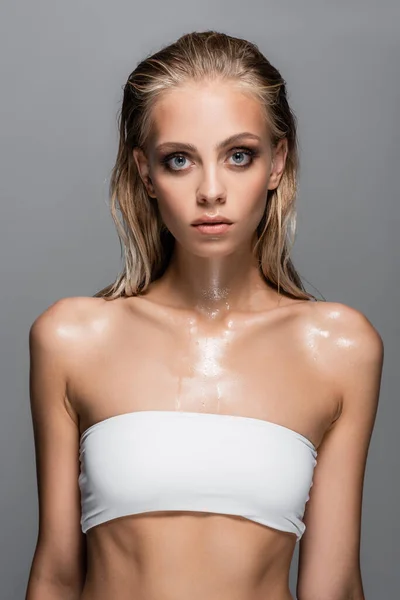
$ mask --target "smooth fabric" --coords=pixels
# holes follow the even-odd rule
[[[312,483],[317,451],[310,440],[291,429],[265,420],[241,416],[194,412],[146,410],[117,415],[90,426],[82,435],[80,441],[80,466],[79,485],[81,493],[81,529],[85,533],[94,526],[119,517],[154,511],[196,511],[239,516],[269,527],[296,534],[298,542],[306,529],[302,519]]]

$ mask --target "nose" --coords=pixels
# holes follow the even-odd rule
[[[226,202],[226,191],[220,177],[218,177],[217,168],[214,164],[206,168],[204,168],[202,172],[202,178],[197,190],[197,203],[202,205],[207,204],[222,204]]]

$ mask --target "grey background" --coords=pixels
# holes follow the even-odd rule
[[[116,116],[122,99],[122,84],[139,59],[192,30],[216,29],[255,41],[288,82],[289,100],[299,119],[301,163],[297,237],[293,258],[310,291],[317,289],[328,301],[338,301],[360,309],[381,333],[386,347],[380,405],[369,454],[364,490],[361,564],[367,600],[397,598],[400,589],[399,560],[399,443],[398,358],[395,349],[399,342],[399,295],[397,230],[399,225],[398,180],[399,158],[399,9],[394,1],[281,1],[165,2],[100,1],[2,0],[0,11],[1,110],[0,187],[1,351],[0,448],[0,600],[23,599],[36,540],[38,522],[34,452],[28,392],[29,374],[28,333],[33,320],[57,299],[67,296],[89,296],[113,280],[120,266],[119,244],[107,206],[108,179],[115,156],[117,140]],[[294,591],[298,552],[297,548],[291,570],[291,586]]]

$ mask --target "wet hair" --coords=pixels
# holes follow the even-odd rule
[[[148,194],[135,163],[133,152],[134,147],[145,149],[152,132],[152,110],[157,101],[164,93],[190,82],[232,82],[235,87],[253,95],[261,102],[269,129],[272,148],[283,138],[287,139],[288,150],[285,167],[277,189],[267,190],[266,207],[257,229],[253,251],[257,258],[260,272],[268,285],[287,296],[304,300],[317,299],[307,292],[290,258],[290,253],[295,239],[296,223],[295,204],[299,163],[296,118],[288,103],[285,81],[277,69],[271,64],[254,43],[219,32],[209,31],[186,33],[176,41],[141,61],[129,76],[123,88],[123,100],[118,121],[119,143],[116,161],[111,173],[109,191],[111,212],[119,236],[124,265],[114,282],[96,293],[95,297],[111,299],[143,293],[150,284],[164,273],[172,254],[175,240],[162,221],[156,202]]]

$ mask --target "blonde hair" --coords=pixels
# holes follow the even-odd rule
[[[145,148],[151,133],[152,108],[163,93],[191,81],[220,80],[231,81],[257,97],[264,108],[274,148],[281,138],[287,138],[288,150],[285,167],[278,188],[268,191],[266,209],[257,229],[257,237],[253,250],[257,257],[260,271],[266,282],[272,287],[291,297],[299,299],[317,299],[306,291],[290,259],[290,252],[295,239],[296,223],[295,203],[299,163],[295,115],[289,107],[284,79],[253,43],[215,31],[186,33],[176,41],[140,62],[129,76],[124,89],[119,121],[119,146],[115,165],[112,169],[109,188],[111,213],[117,229],[124,258],[124,266],[114,282],[94,295],[112,300],[121,296],[133,296],[145,291],[149,284],[164,273],[173,251],[174,239],[162,222],[156,202],[149,197],[134,160],[133,151],[134,147]]]

